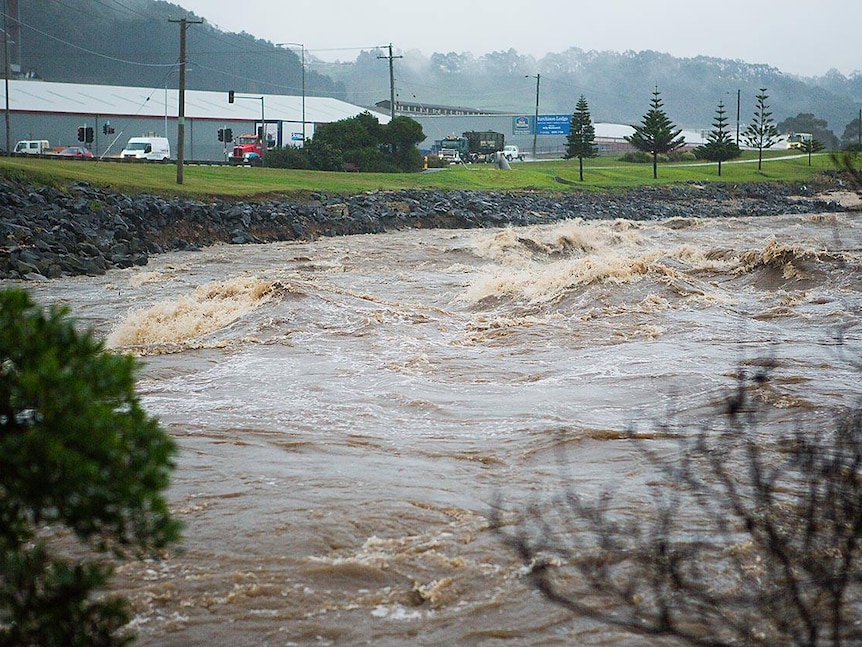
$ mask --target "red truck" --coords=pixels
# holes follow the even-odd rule
[[[230,164],[244,164],[261,165],[263,157],[263,149],[259,137],[254,134],[239,135],[229,157]]]

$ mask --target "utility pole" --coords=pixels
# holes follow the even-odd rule
[[[536,91],[535,114],[533,128],[532,159],[536,162],[537,150],[537,140],[538,126],[539,108],[540,86],[540,80],[541,76],[538,72],[536,75],[525,75],[525,78],[536,78]]]
[[[186,34],[189,24],[201,24],[204,20],[190,20],[186,17],[181,19],[168,19],[172,23],[178,23],[180,26],[180,53],[179,76],[179,91],[177,129],[177,184],[183,184],[184,149],[185,129],[185,88],[186,58]]]
[[[394,58],[403,58],[403,56],[393,56],[393,46],[390,42],[388,46],[388,56],[378,56],[377,59],[388,59],[389,63],[390,83],[390,115],[391,119],[395,119],[395,89],[394,62]]]
[[[5,125],[6,155],[11,157],[11,135],[10,112],[9,85],[11,70],[9,48],[9,38],[7,21],[8,11],[8,0],[4,0],[3,5],[3,12],[4,14],[3,23],[4,63],[5,93]]]

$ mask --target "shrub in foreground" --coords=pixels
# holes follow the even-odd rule
[[[633,438],[658,475],[645,501],[623,502],[630,493],[586,496],[568,481],[558,496],[518,511],[494,510],[491,525],[528,568],[529,582],[549,600],[576,613],[642,636],[671,638],[674,644],[721,646],[742,645],[848,645],[862,642],[862,415],[858,405],[836,414],[832,427],[808,426],[774,439],[761,432],[755,395],[769,377],[764,371],[751,376],[740,375],[737,391],[729,397],[717,423],[693,430],[663,423],[650,440]]]
[[[108,554],[119,557],[162,549],[179,538],[179,524],[171,518],[163,494],[168,485],[175,445],[164,430],[143,411],[134,390],[134,359],[107,352],[91,333],[79,331],[64,309],[53,307],[43,311],[21,290],[0,291],[0,645],[122,645],[132,639],[120,630],[129,618],[124,600],[97,594],[111,576]],[[78,561],[60,555],[83,555]]]

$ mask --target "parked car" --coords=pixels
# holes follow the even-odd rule
[[[93,158],[93,153],[87,149],[82,147],[67,147],[59,152],[58,155],[67,157],[86,158]]]

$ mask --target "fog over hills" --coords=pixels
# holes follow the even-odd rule
[[[572,113],[579,94],[587,97],[594,121],[636,124],[648,108],[652,91],[658,86],[669,117],[683,128],[710,128],[718,101],[724,102],[730,122],[736,122],[738,94],[740,119],[743,125],[752,117],[757,89],[766,87],[775,122],[804,113],[813,113],[839,136],[862,108],[862,74],[856,72],[847,77],[834,70],[821,78],[800,78],[766,65],[707,57],[680,58],[654,51],[587,51],[574,47],[537,59],[510,49],[477,56],[467,53],[435,53],[427,57],[417,51],[396,51],[395,71],[398,100],[425,104],[466,106],[527,115],[535,110],[536,74],[540,74],[540,109],[542,113]],[[24,71],[52,81],[176,87],[180,29],[169,21],[188,14],[178,5],[158,0],[126,0],[112,5],[96,0],[78,0],[74,5],[43,0],[30,0],[20,5]],[[302,89],[302,66],[298,48],[280,47],[249,34],[224,32],[205,22],[188,27],[188,88],[296,94]],[[384,50],[362,51],[353,62],[325,63],[306,53],[306,92],[311,95],[331,96],[369,107],[389,97],[389,72]]]
[[[837,72],[821,79],[804,79],[784,74],[772,66],[749,64],[743,61],[704,57],[680,58],[653,51],[601,52],[572,49],[538,59],[520,55],[513,49],[475,58],[469,54],[434,54],[429,58],[408,50],[397,63],[397,92],[400,100],[421,103],[455,105],[531,114],[535,105],[536,69],[540,74],[540,108],[543,113],[571,113],[580,93],[587,97],[594,120],[603,122],[637,123],[645,112],[654,89],[659,87],[668,115],[680,125],[692,128],[710,127],[718,101],[724,102],[730,120],[736,120],[737,90],[740,96],[740,119],[744,124],[753,114],[756,92],[766,87],[776,122],[801,113],[814,113],[839,133],[856,117],[862,101],[862,74],[846,78]],[[354,63],[322,65],[316,68],[345,85],[349,101],[366,104],[371,97],[388,98],[388,79],[380,73],[381,61],[376,57],[384,52],[362,53]]]

